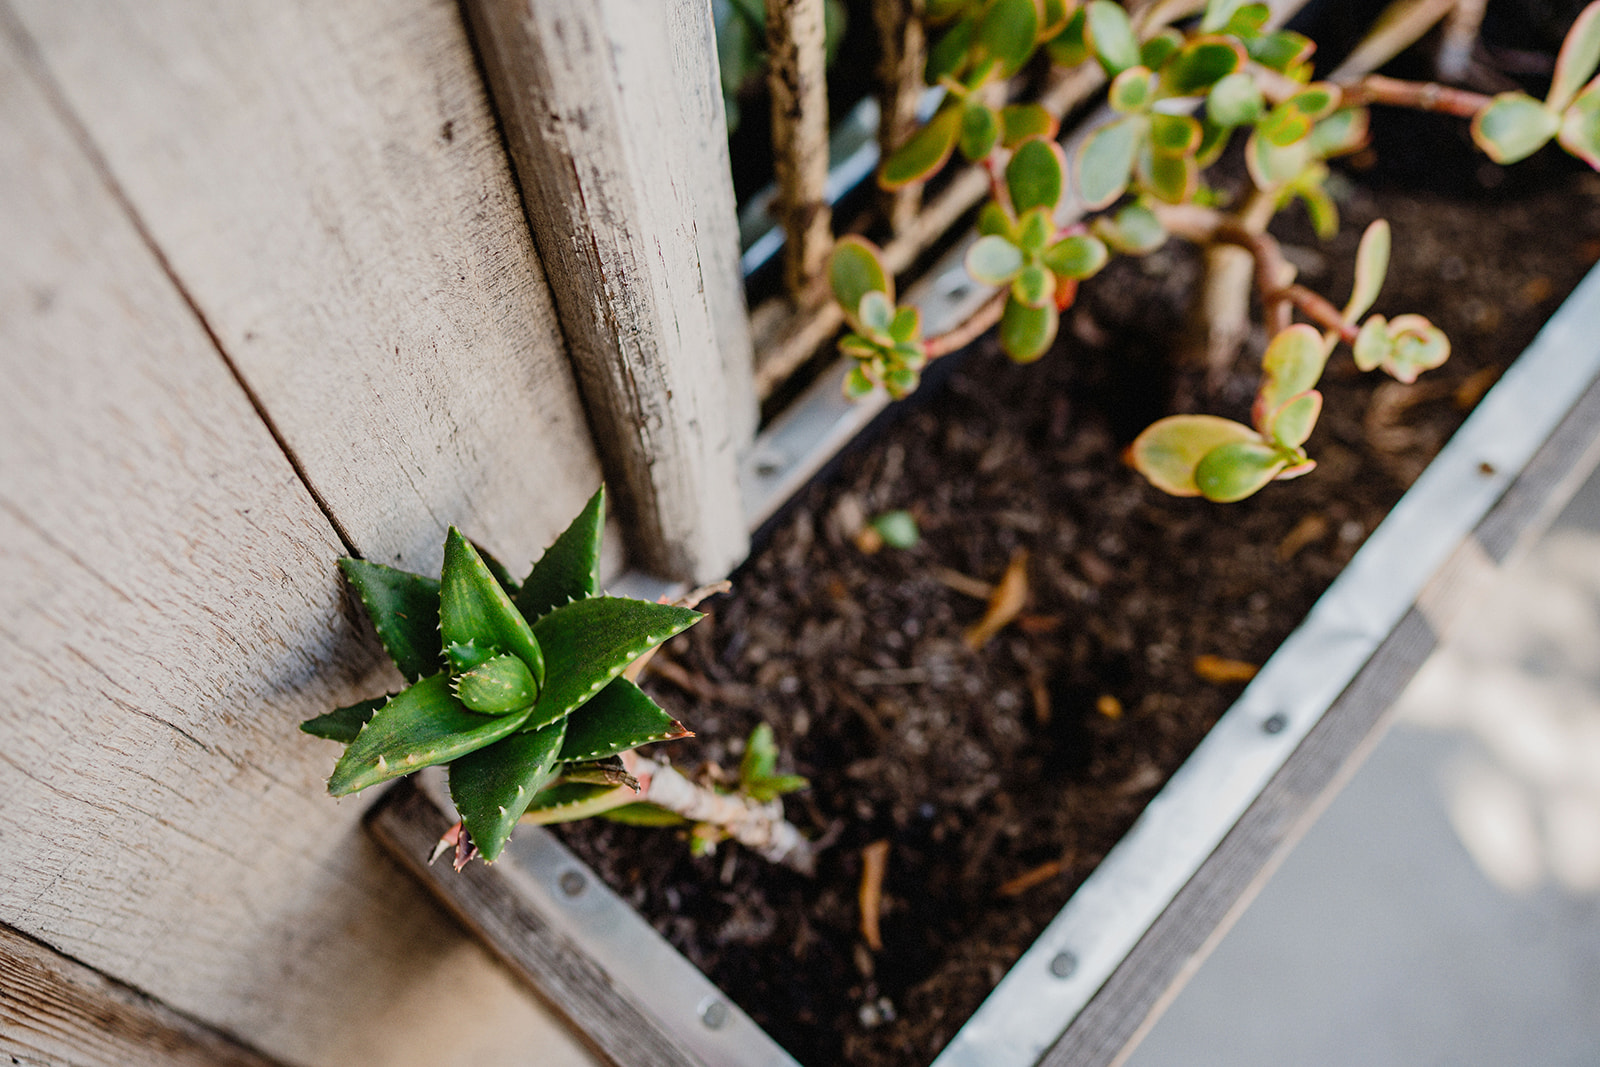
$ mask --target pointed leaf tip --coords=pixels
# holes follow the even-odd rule
[[[440,597],[440,624],[444,643],[452,645],[473,645],[480,649],[492,649],[517,656],[528,668],[536,684],[542,684],[544,665],[542,653],[527,622],[469,541],[452,525],[447,536]]]
[[[600,554],[605,516],[605,489],[603,484],[590,499],[579,514],[537,561],[513,601],[525,620],[533,621],[560,605],[582,598],[598,595]]]

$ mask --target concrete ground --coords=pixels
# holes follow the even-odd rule
[[[1396,725],[1129,1059],[1128,1067],[1589,1067],[1600,1065],[1600,481],[1593,477],[1546,535],[1474,602],[1401,698]]]

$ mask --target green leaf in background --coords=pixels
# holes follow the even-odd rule
[[[1210,92],[1206,105],[1207,113],[1212,122],[1224,127],[1230,127],[1252,123],[1258,120],[1264,112],[1265,100],[1256,79],[1247,73],[1236,73],[1220,79]]]
[[[1558,55],[1549,92],[1545,103],[1550,112],[1559,113],[1568,107],[1600,66],[1600,6],[1590,3],[1577,17],[1567,34]]]
[[[906,550],[913,548],[920,542],[921,536],[915,517],[909,512],[904,510],[892,510],[880,514],[871,521],[870,525],[882,538],[885,544],[892,548]]]
[[[497,741],[522,727],[526,713],[498,716],[479,715],[466,709],[451,691],[451,678],[442,672],[402,690],[375,713],[338,762],[327,786],[333,796],[342,796],[431,765],[445,763]]]
[[[1107,74],[1113,76],[1130,67],[1138,65],[1141,58],[1139,44],[1125,10],[1109,0],[1091,0],[1086,6],[1085,41],[1096,55]]]
[[[533,630],[545,654],[548,669],[547,680],[529,722],[529,728],[537,728],[567,716],[595,695],[638,656],[687,628],[703,616],[689,609],[617,597],[598,597],[581,600],[556,609],[539,620]]]
[[[1191,40],[1170,58],[1161,70],[1162,84],[1170,96],[1191,96],[1206,92],[1222,80],[1240,70],[1246,59],[1243,46],[1231,38],[1206,36]]]
[[[1195,471],[1195,482],[1206,499],[1220,503],[1229,503],[1244,499],[1260,490],[1289,465],[1288,460],[1271,446],[1257,441],[1242,441],[1221,445],[1213,449],[1202,458]]]
[[[925,79],[929,85],[938,85],[942,79],[958,77],[968,61],[977,27],[976,17],[969,16],[959,20],[936,41],[930,50],[925,67]]]
[[[449,777],[451,798],[473,843],[489,863],[497,859],[516,824],[537,793],[553,778],[556,760],[567,725],[562,720],[538,730],[514,734],[452,762]]]
[[[1150,142],[1153,148],[1162,153],[1171,154],[1192,154],[1199,146],[1202,134],[1200,122],[1192,116],[1157,113],[1150,117]]]
[[[854,316],[864,295],[870,292],[883,292],[892,303],[894,296],[893,281],[883,266],[878,247],[860,236],[848,235],[836,241],[828,261],[828,276],[833,295],[848,317]]]
[[[995,110],[977,101],[969,101],[963,111],[963,118],[958,141],[958,146],[963,156],[970,161],[979,161],[985,158],[992,152],[1000,137],[1000,117]]]
[[[1323,336],[1313,327],[1303,322],[1292,325],[1273,338],[1262,358],[1263,381],[1258,392],[1253,421],[1265,432],[1268,418],[1291,398],[1312,389],[1321,378],[1328,356],[1328,345]]]
[[[1291,31],[1279,31],[1246,39],[1244,43],[1250,58],[1263,66],[1281,73],[1287,73],[1309,60],[1315,49],[1315,44],[1309,38]]]
[[[523,661],[512,655],[498,655],[455,678],[456,696],[470,710],[481,714],[502,715],[522,710],[532,706],[537,697],[537,688],[531,675]]]
[[[965,267],[969,275],[982,284],[998,286],[1008,283],[1023,266],[1024,256],[1020,249],[1004,238],[997,236],[980,237],[969,249],[965,257]]]
[[[1316,123],[1313,127],[1309,140],[1312,153],[1319,158],[1327,159],[1357,151],[1369,142],[1370,115],[1366,108],[1340,108]]]
[[[528,624],[477,552],[453,525],[447,535],[440,587],[439,617],[443,641],[451,645],[473,643],[479,648],[492,648],[515,655],[525,663],[537,685],[543,685],[544,663],[540,648]]]
[[[1143,109],[1150,103],[1154,93],[1153,76],[1151,70],[1143,66],[1133,66],[1116,75],[1108,89],[1107,102],[1112,109],[1124,113],[1132,113]]]
[[[1161,247],[1169,236],[1156,214],[1143,204],[1133,203],[1122,207],[1114,216],[1097,218],[1093,224],[1094,233],[1112,249],[1124,254],[1145,255]]]
[[[1591,86],[1578,95],[1563,113],[1559,137],[1560,144],[1570,153],[1596,169],[1600,169],[1600,86]]]
[[[1019,217],[1036,208],[1044,208],[1053,212],[1059,203],[1064,187],[1064,158],[1060,147],[1053,141],[1041,137],[1023,141],[1017,146],[1006,166],[1005,178],[1013,209]]]
[[[1087,11],[1080,5],[1073,13],[1062,30],[1046,42],[1046,49],[1052,62],[1059,66],[1069,68],[1077,67],[1090,57],[1091,52],[1086,38],[1087,30]]]
[[[1143,185],[1157,198],[1169,203],[1182,203],[1192,198],[1198,188],[1199,178],[1198,165],[1192,156],[1147,150],[1140,157],[1140,175]]]
[[[1207,0],[1200,24],[1200,32],[1207,34],[1220,32],[1226,27],[1245,4],[1245,0]]]
[[[1257,442],[1261,439],[1251,428],[1235,421],[1215,416],[1194,414],[1170,416],[1160,420],[1145,429],[1128,449],[1128,461],[1156,488],[1171,495],[1189,497],[1202,495],[1195,479],[1196,468],[1205,455],[1221,445],[1239,442]]]
[[[889,337],[889,330],[895,319],[896,310],[884,292],[873,291],[864,294],[856,311],[856,319],[870,338],[880,342]]]
[[[1077,162],[1079,192],[1090,209],[1104,208],[1119,198],[1127,188],[1146,125],[1140,116],[1132,116],[1101,127],[1089,136],[1079,151]]]
[[[1053,299],[1055,292],[1055,278],[1049,270],[1036,264],[1031,264],[1022,268],[1012,282],[1011,293],[1013,299],[1030,308],[1042,308]]]
[[[999,61],[999,74],[1008,77],[1015,73],[1031,55],[1037,40],[1040,27],[1040,11],[1033,0],[993,0],[976,32],[975,42],[982,54]]]
[[[442,645],[439,629],[439,581],[350,557],[339,560],[339,566],[372,621],[381,642],[400,672],[411,682],[440,669]]]
[[[1140,64],[1152,70],[1159,70],[1182,46],[1184,42],[1183,34],[1174,28],[1166,27],[1142,43],[1140,49]]]
[[[603,485],[590,499],[582,510],[536,563],[514,598],[514,603],[525,619],[536,620],[553,608],[574,600],[597,595],[599,591],[600,546],[604,523],[605,491]]]
[[[1354,268],[1354,278],[1351,296],[1343,311],[1343,317],[1352,324],[1366,314],[1376,301],[1385,280],[1391,249],[1391,230],[1386,220],[1379,219],[1373,221],[1364,232],[1358,247]]]
[[[1495,96],[1490,104],[1473,118],[1471,126],[1472,138],[1493,162],[1504,164],[1520,161],[1544,146],[1560,129],[1561,117],[1545,108],[1541,102],[1522,92],[1507,92]]]
[[[1044,354],[1049,348],[1056,335],[1060,315],[1053,303],[1047,303],[1042,307],[1029,307],[1012,298],[1007,301],[1001,318],[999,335],[1002,348],[1013,361],[1021,363],[1032,362]]]
[[[602,759],[653,742],[693,736],[633,683],[617,677],[567,719],[566,737],[562,745],[559,759],[563,763]]]
[[[1309,138],[1303,139],[1285,147],[1276,146],[1258,130],[1252,132],[1245,149],[1246,163],[1253,182],[1261,190],[1275,190],[1297,177],[1312,161]]]
[[[1269,420],[1271,438],[1283,448],[1294,449],[1303,445],[1310,435],[1320,415],[1323,404],[1322,394],[1315,390],[1310,390],[1289,399]]]
[[[358,736],[363,726],[392,698],[392,694],[338,709],[302,722],[300,728],[303,732],[319,737],[348,744]]]
[[[954,149],[960,132],[964,110],[957,102],[950,101],[937,112],[932,119],[886,160],[880,172],[879,185],[886,190],[893,191],[915,182],[926,180],[946,163]]]
[[[1012,148],[1027,138],[1036,137],[1054,138],[1058,130],[1058,121],[1040,105],[1029,103],[1009,105],[1001,109],[1002,142],[1005,147]]]
[[[1056,274],[1080,280],[1093,276],[1104,266],[1110,256],[1103,241],[1088,235],[1074,234],[1061,239],[1045,250],[1042,258],[1045,265]]]
[[[1026,253],[1035,254],[1042,251],[1054,235],[1056,228],[1049,208],[1041,207],[1030,210],[1022,219],[1018,227],[1017,243]]]

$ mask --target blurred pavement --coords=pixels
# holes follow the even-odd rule
[[[1401,698],[1396,724],[1130,1058],[1126,1067],[1590,1067],[1600,1066],[1600,476],[1592,477],[1547,534],[1473,603]]]

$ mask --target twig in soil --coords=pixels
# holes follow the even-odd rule
[[[1260,669],[1258,665],[1239,660],[1208,654],[1202,654],[1194,659],[1192,666],[1195,675],[1211,684],[1220,685],[1246,682],[1254,678]]]
[[[1050,881],[1060,876],[1066,868],[1066,863],[1060,858],[1039,865],[1014,877],[1003,883],[997,888],[997,895],[1004,897],[1016,897],[1037,886]]]
[[[675,661],[665,657],[657,657],[649,663],[648,669],[650,673],[663,679],[691,696],[706,701],[735,705],[749,705],[752,701],[751,695],[743,686],[731,686],[714,682],[697,673],[691,672]]]
[[[931,569],[931,575],[942,584],[961,594],[980,600],[987,600],[991,595],[994,588],[991,584],[946,567],[936,566]]]
[[[675,599],[661,598],[659,602],[685,608],[694,608],[711,596],[730,591],[732,587],[731,582],[726,579],[698,587]],[[657,644],[631,663],[623,672],[623,677],[632,682],[636,682],[644,670],[649,665],[661,646]]]
[[[1000,581],[994,588],[983,617],[965,632],[964,640],[969,649],[977,652],[1002,629],[1019,615],[1027,602],[1029,591],[1027,572],[1028,553],[1023,548],[1014,552]]]
[[[1283,563],[1293,559],[1300,551],[1326,536],[1331,527],[1329,520],[1320,513],[1312,513],[1303,517],[1280,542],[1276,550],[1276,558]]]
[[[858,896],[861,915],[860,930],[868,948],[875,952],[883,948],[880,924],[883,885],[890,848],[889,840],[878,840],[864,846],[861,853],[862,861],[862,873]]]

